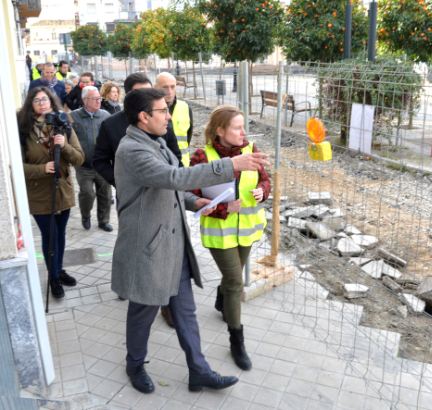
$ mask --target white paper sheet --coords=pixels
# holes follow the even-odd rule
[[[226,200],[229,198],[233,196],[233,194],[235,199],[235,193],[234,189],[231,187],[226,190],[220,193],[219,195],[212,199],[212,201],[207,205],[201,208],[196,212],[194,214],[195,218],[196,218],[200,217],[202,212],[207,209],[212,208],[219,204],[219,203],[226,202],[231,202]]]
[[[209,199],[213,199],[220,195],[222,193],[226,191],[230,188],[232,188],[233,192],[231,196],[226,198],[223,202],[227,203],[235,200],[235,180],[234,180],[227,183],[224,183],[211,186],[203,188],[201,188],[202,196]]]

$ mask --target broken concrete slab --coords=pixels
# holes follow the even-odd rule
[[[305,231],[307,229],[306,224],[307,226],[307,221],[299,218],[291,217],[288,220],[287,226],[290,228],[295,228],[301,231]]]
[[[402,293],[401,296],[401,301],[407,305],[410,310],[416,313],[423,313],[426,306],[426,303],[422,300],[411,294],[406,293]]]
[[[386,275],[398,279],[402,274],[398,270],[387,264],[381,259],[379,260],[374,260],[368,263],[361,268],[367,274],[376,279],[380,279],[382,275]]]
[[[325,241],[332,238],[336,235],[336,232],[329,228],[328,226],[321,222],[307,222],[306,225],[307,229],[316,237],[322,241]]]
[[[349,235],[358,235],[362,234],[362,232],[354,226],[350,224],[347,224],[344,229],[345,233],[347,233]]]
[[[374,236],[370,235],[362,235],[352,234],[351,238],[356,244],[362,247],[367,249],[371,249],[375,247],[378,243],[378,239]]]
[[[308,203],[313,204],[322,204],[331,205],[332,201],[330,192],[308,192]]]
[[[348,284],[344,284],[344,296],[349,299],[359,298],[366,297],[368,293],[369,289],[367,286],[360,284],[354,283],[350,283]]]
[[[397,316],[404,318],[404,319],[407,318],[408,314],[408,309],[406,305],[400,305],[389,310],[389,312]]]
[[[381,247],[379,248],[378,249],[378,255],[388,262],[389,263],[397,266],[404,267],[407,265],[407,261],[401,258],[385,249]]]
[[[315,216],[316,218],[321,219],[328,213],[329,208],[327,206],[320,204],[322,205],[315,205],[312,213],[311,216]]]
[[[344,218],[340,217],[336,217],[332,215],[328,216],[323,217],[323,222],[332,229],[336,231],[343,231],[346,225]]]
[[[386,275],[396,279],[400,278],[402,275],[402,273],[398,270],[389,265],[383,261],[382,275]]]
[[[402,291],[402,287],[396,282],[388,276],[383,276],[382,281],[385,286],[391,290],[396,293],[400,293]]]
[[[417,289],[417,293],[418,295],[422,295],[430,293],[432,293],[432,276],[431,276],[424,278],[420,283]]]
[[[365,273],[374,278],[377,279],[381,278],[382,274],[383,264],[383,260],[374,260],[370,262],[361,267],[361,268]]]
[[[372,260],[371,258],[363,257],[351,257],[350,259],[350,263],[351,263],[358,266],[362,266],[371,261]]]
[[[337,243],[336,248],[341,256],[356,256],[361,254],[365,251],[353,241],[349,238],[341,238]]]
[[[334,217],[344,217],[345,215],[345,213],[339,208],[330,208],[328,212]]]

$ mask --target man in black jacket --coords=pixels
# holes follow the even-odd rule
[[[115,155],[121,139],[126,135],[126,130],[129,125],[125,112],[122,110],[103,121],[101,125],[94,149],[93,162],[94,169],[109,183],[115,187],[114,168]],[[129,75],[124,82],[124,88],[126,94],[135,89],[144,88],[151,88],[152,84],[146,75],[140,72]],[[165,137],[168,148],[172,151],[179,160],[181,167],[181,153],[177,143],[177,139],[171,127],[167,129],[167,133]],[[169,326],[174,327],[168,306],[163,306],[161,310],[162,315]]]
[[[121,139],[125,136],[128,123],[126,115],[123,110],[105,120],[102,124],[97,139],[93,159],[93,165],[96,171],[108,182],[115,187],[114,172],[114,166],[115,154]],[[151,81],[142,73],[133,73],[126,78],[124,84],[125,94],[134,89],[144,88],[148,88],[152,87]],[[171,128],[169,129],[165,137],[167,145],[181,162],[181,153],[175,136]]]

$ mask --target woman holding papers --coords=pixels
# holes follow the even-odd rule
[[[251,249],[252,244],[261,238],[266,222],[263,208],[257,204],[268,198],[271,188],[269,178],[265,170],[262,168],[258,171],[239,172],[235,174],[236,179],[232,183],[224,184],[194,191],[196,195],[212,199],[221,194],[233,192],[224,201],[201,215],[201,237],[203,245],[209,249],[222,274],[221,284],[217,289],[215,308],[223,313],[223,318],[227,323],[230,336],[231,351],[234,361],[238,367],[244,370],[251,370],[252,364],[244,345],[243,327],[241,323],[241,296],[243,289],[242,271]],[[235,106],[223,105],[214,109],[205,130],[206,149],[198,149],[191,158],[191,166],[201,163],[207,163],[225,157],[231,157],[245,153],[258,152],[257,148],[246,139],[243,114]]]

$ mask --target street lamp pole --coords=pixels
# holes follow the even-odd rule
[[[348,0],[346,4],[345,15],[345,21],[344,44],[344,59],[348,59],[351,58],[351,54],[352,34],[352,5],[351,0]]]
[[[369,22],[368,45],[368,60],[375,63],[376,49],[376,41],[377,35],[376,37],[377,23],[377,12],[378,6],[376,1],[372,0],[369,5]]]

